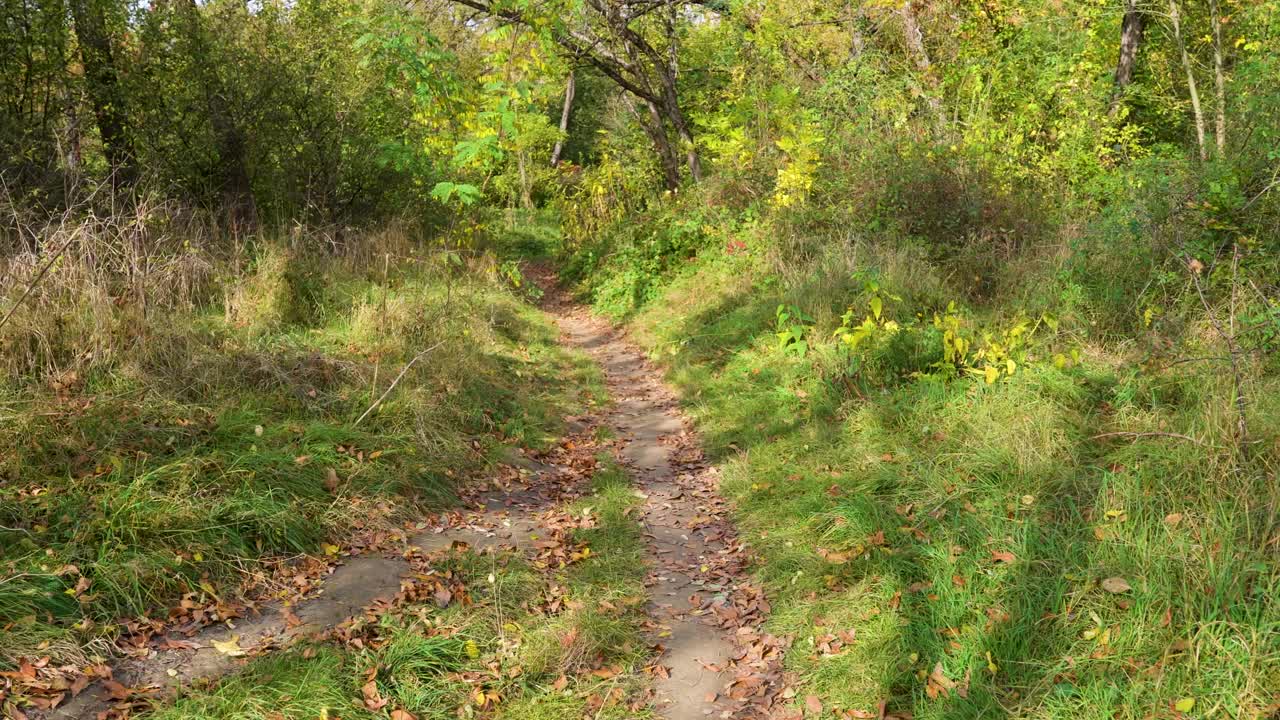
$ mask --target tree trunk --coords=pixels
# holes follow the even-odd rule
[[[119,86],[119,79],[101,0],[71,0],[70,5],[85,75],[86,84],[94,110],[96,120],[103,143],[105,156],[113,171],[113,179],[117,184],[131,182],[133,171],[133,149],[127,131],[127,115],[125,102]]]
[[[701,162],[691,126],[680,107],[678,89],[679,66],[677,20],[677,3],[668,0],[668,11],[664,19],[664,27],[667,38],[667,60],[666,67],[658,69],[662,86],[662,99],[669,121],[686,147],[686,158],[691,177],[696,182],[700,182],[703,178]]]
[[[947,128],[945,115],[942,108],[941,101],[934,93],[931,62],[924,42],[923,33],[919,25],[911,0],[905,0],[899,8],[899,12],[902,18],[905,42],[912,55],[917,69],[924,78],[927,86],[921,90],[930,109],[939,137],[945,136]]]
[[[663,82],[662,105],[663,114],[671,124],[686,147],[686,159],[691,176],[695,182],[699,182],[703,179],[703,175],[700,158],[691,128],[680,107],[675,87],[674,77],[668,73],[661,73]]]
[[[517,161],[520,183],[520,202],[523,209],[532,209],[533,205],[531,193],[531,184],[528,175],[526,163],[526,153],[522,148],[517,151]]]
[[[679,163],[665,128],[662,115],[655,103],[646,100],[647,114],[642,114],[636,109],[631,96],[624,93],[622,99],[650,140],[659,159],[667,189],[673,191],[678,189],[680,185]]]
[[[649,135],[662,164],[665,182],[668,190],[677,190],[680,185],[680,177],[678,157],[676,152],[672,145],[664,123],[662,114],[656,104],[650,101],[646,101],[648,112],[648,123],[641,119],[641,124]]]
[[[554,168],[559,165],[566,137],[576,91],[576,83],[574,71],[570,71],[566,84],[565,97],[559,126],[560,134],[555,144],[551,159],[551,164]]]
[[[1138,0],[1126,0],[1121,30],[1120,50],[1115,73],[1115,87],[1110,105],[1109,114],[1113,116],[1118,113],[1123,101],[1124,91],[1132,83],[1137,59],[1142,41],[1145,27],[1145,17],[1138,7]]]
[[[1207,154],[1205,140],[1205,123],[1192,64],[1182,33],[1180,15],[1177,0],[1169,0],[1170,18],[1175,39],[1187,77],[1188,85],[1192,106],[1200,160],[1207,160]]]
[[[1225,77],[1223,56],[1220,9],[1218,0],[1210,0],[1210,8],[1213,38],[1214,64],[1215,74],[1216,118],[1215,136],[1217,152],[1220,159],[1224,157],[1227,135],[1225,109]]]

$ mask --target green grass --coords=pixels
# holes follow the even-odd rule
[[[232,720],[275,720],[281,717],[291,719],[334,717],[374,718],[351,701],[359,695],[360,679],[353,661],[333,649],[313,647],[305,657],[302,649],[292,650],[254,661],[212,693],[192,693],[175,704],[151,714],[157,720],[179,720],[217,718]]]
[[[1176,702],[1195,699],[1193,716],[1262,717],[1280,697],[1280,574],[1265,543],[1273,534],[1279,418],[1269,398],[1280,389],[1280,379],[1259,370],[1251,379],[1252,395],[1268,406],[1251,414],[1255,454],[1240,466],[1229,442],[1229,395],[1224,380],[1191,367],[1155,374],[1132,370],[1131,350],[1075,332],[1083,360],[1058,368],[1040,346],[1014,375],[989,385],[978,378],[940,378],[928,368],[929,331],[868,354],[857,374],[829,337],[844,307],[862,303],[861,282],[818,262],[782,280],[761,254],[721,252],[712,247],[693,264],[662,280],[663,292],[631,315],[634,333],[668,369],[725,476],[723,490],[735,503],[741,530],[760,555],[757,571],[774,605],[768,630],[796,637],[786,665],[829,708],[874,712],[879,701],[920,718],[1174,718]],[[862,257],[878,264],[857,269],[904,299],[888,312],[934,312],[948,291],[927,263],[907,263],[882,248]],[[779,349],[773,314],[780,303],[796,304],[816,318],[804,357]],[[1017,310],[960,303],[974,325],[1001,328]],[[852,630],[857,640],[834,656],[818,650],[822,635]],[[1205,439],[1213,448],[1166,436],[1094,438],[1115,430],[1178,433]],[[964,697],[954,690],[931,692],[929,676],[939,664],[946,679],[968,686]],[[1099,585],[1112,576],[1124,578],[1132,589],[1113,595]]]
[[[411,518],[423,507],[448,503],[454,482],[493,461],[505,445],[543,446],[555,436],[562,415],[588,407],[603,395],[589,362],[559,349],[553,325],[499,280],[430,265],[406,265],[387,277],[333,260],[287,257],[270,251],[256,270],[226,287],[227,306],[158,314],[137,345],[87,365],[69,394],[13,379],[0,389],[0,627],[13,626],[0,641],[0,665],[37,653],[75,661],[100,652],[116,618],[162,612],[185,592],[231,594],[257,560],[317,551],[324,542],[342,543],[357,528],[389,527]],[[438,344],[362,424],[354,423],[417,353]],[[75,591],[82,576],[90,586]]]

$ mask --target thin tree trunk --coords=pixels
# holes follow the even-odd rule
[[[664,18],[668,54],[666,67],[658,69],[662,86],[662,99],[668,118],[681,140],[685,144],[687,165],[694,182],[700,182],[703,178],[701,162],[690,124],[680,107],[678,89],[679,62],[678,51],[677,16],[677,3],[668,0],[668,11]]]
[[[942,108],[941,100],[930,90],[934,90],[931,68],[931,61],[924,42],[923,33],[916,16],[911,0],[905,0],[899,8],[899,13],[902,18],[905,42],[912,55],[917,69],[930,87],[924,89],[923,93],[934,120],[937,131],[940,137],[945,135],[947,127],[945,115]]]
[[[125,102],[119,86],[119,79],[105,16],[99,0],[71,0],[70,5],[81,56],[84,67],[86,84],[94,110],[107,161],[112,168],[116,182],[127,182],[132,179],[133,161],[133,149],[127,131],[127,115]]]
[[[1210,0],[1210,9],[1212,26],[1215,76],[1216,114],[1215,140],[1219,158],[1224,158],[1227,134],[1225,110],[1225,77],[1223,56],[1220,9],[1218,0]]]
[[[695,140],[690,126],[680,107],[675,89],[675,79],[664,73],[663,78],[663,100],[662,104],[665,115],[686,147],[686,159],[691,176],[695,182],[700,182],[703,178],[701,163]]]
[[[667,190],[677,190],[680,185],[679,163],[664,126],[662,114],[654,102],[646,100],[647,115],[641,113],[636,109],[631,96],[624,93],[622,99],[652,143],[661,165]]]
[[[1207,160],[1207,155],[1205,139],[1205,123],[1192,64],[1182,33],[1180,14],[1177,0],[1169,0],[1170,18],[1175,39],[1187,77],[1189,91],[1192,104],[1199,154],[1201,161]]]
[[[554,168],[559,165],[566,137],[576,91],[575,73],[571,70],[566,83],[565,97],[559,126],[560,134],[555,144],[551,159],[551,164]]]
[[[1125,90],[1132,82],[1145,28],[1145,18],[1138,6],[1138,0],[1126,0],[1121,30],[1120,50],[1115,73],[1115,86],[1110,105],[1109,114],[1113,116],[1117,114],[1122,104]]]
[[[676,152],[670,141],[661,112],[656,104],[650,101],[646,101],[649,121],[641,123],[649,134],[659,156],[663,169],[666,185],[669,190],[677,190],[680,185],[679,165]]]
[[[517,151],[517,160],[520,183],[520,200],[522,208],[527,209],[531,209],[533,205],[531,194],[531,188],[526,165],[526,152],[522,149]]]

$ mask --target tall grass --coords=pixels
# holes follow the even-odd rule
[[[56,653],[72,658],[104,637],[114,619],[162,610],[184,593],[233,595],[240,581],[258,573],[258,560],[313,552],[352,533],[393,527],[424,505],[448,500],[452,485],[504,443],[543,443],[563,409],[585,401],[592,388],[579,380],[584,366],[555,348],[555,331],[498,276],[468,271],[457,250],[415,238],[407,225],[392,224],[366,233],[300,228],[230,239],[173,206],[142,201],[125,217],[80,207],[38,228],[24,226],[15,248],[0,260],[0,314],[16,308],[0,332],[0,622],[13,627],[0,642],[0,654],[10,661],[56,639]]]

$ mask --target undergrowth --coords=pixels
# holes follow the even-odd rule
[[[82,663],[116,634],[116,620],[163,612],[181,596],[192,594],[198,603],[234,596],[242,582],[266,589],[276,562],[400,524],[421,508],[449,501],[453,482],[488,463],[504,445],[538,446],[552,436],[563,413],[594,397],[584,362],[556,348],[554,327],[477,253],[427,248],[395,226],[354,241],[338,254],[313,250],[304,235],[259,238],[227,258],[167,231],[173,221],[143,215],[133,221],[53,227],[46,248],[70,243],[61,257],[19,256],[0,268],[18,281],[0,291],[0,307],[10,308],[46,259],[53,268],[0,333],[0,619],[0,663],[40,654]]]
[[[797,698],[815,694],[827,709],[874,715],[881,701],[899,718],[1268,717],[1280,701],[1280,574],[1276,569],[1280,388],[1268,329],[1275,308],[1265,252],[1242,241],[1238,277],[1227,254],[1214,264],[1191,260],[1216,237],[1213,224],[1162,197],[1181,177],[1172,172],[1081,222],[1007,230],[1035,240],[988,247],[981,212],[966,217],[962,234],[945,215],[965,208],[934,207],[914,225],[891,205],[845,206],[829,182],[830,199],[787,210],[747,201],[722,202],[710,186],[572,240],[564,248],[569,276],[600,311],[628,321],[635,337],[665,364],[717,462],[775,609],[767,629],[795,638],[786,665],[798,675]],[[925,198],[906,176],[885,191],[914,207]],[[1214,326],[1238,328],[1237,381],[1228,344]],[[857,640],[832,653],[821,638],[849,630]],[[1240,437],[1237,391],[1247,396],[1247,435]],[[702,227],[696,243],[672,227]]]

